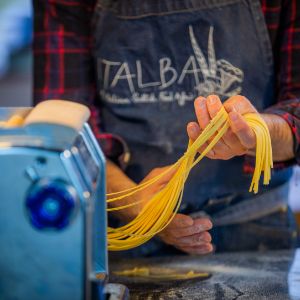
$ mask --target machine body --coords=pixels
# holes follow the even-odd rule
[[[83,118],[74,128],[58,122],[44,121],[31,122],[20,127],[8,128],[0,128],[0,252],[0,299],[65,300],[102,299],[108,271],[106,237],[105,166],[105,159],[85,119]],[[14,114],[22,115],[25,119],[31,112],[31,108],[0,108],[0,121],[8,120]]]

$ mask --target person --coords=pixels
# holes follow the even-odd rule
[[[89,105],[92,111],[91,122],[92,128],[108,159],[107,172],[107,182],[108,192],[115,192],[132,187],[161,173],[184,153],[189,137],[194,141],[223,104],[230,116],[230,129],[222,139],[191,173],[185,188],[183,204],[171,224],[156,238],[135,250],[134,255],[150,255],[176,253],[203,254],[211,252],[214,244],[216,251],[261,250],[266,249],[289,248],[296,246],[297,234],[291,212],[287,206],[288,183],[292,173],[292,166],[299,161],[300,53],[300,13],[298,1],[262,0],[217,0],[213,1],[187,0],[178,1],[172,0],[90,0],[86,1],[74,0],[34,0],[34,102],[56,98],[76,101]],[[255,196],[248,192],[253,169],[253,157],[256,144],[254,134],[246,123],[243,115],[249,112],[259,113],[267,123],[271,135],[275,164],[270,185],[266,187],[261,185],[259,194]],[[171,179],[165,176],[158,183],[134,196],[140,200],[149,199]],[[130,219],[138,214],[141,206],[123,211],[117,217],[122,220]],[[123,203],[134,201],[133,197]]]

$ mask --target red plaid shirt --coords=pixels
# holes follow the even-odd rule
[[[89,105],[92,112],[91,123],[93,130],[105,153],[111,159],[119,157],[127,151],[126,146],[119,137],[101,133],[98,111],[94,104],[96,96],[95,89],[96,78],[92,54],[91,20],[96,0],[34,0],[34,41],[33,45],[34,51],[34,96],[35,102],[53,98],[68,99]],[[294,135],[295,157],[300,163],[300,5],[298,0],[260,0],[269,32],[273,48],[277,84],[276,88],[278,104],[266,110],[270,113],[278,114],[286,120],[290,126]],[[283,167],[291,162],[277,165]]]

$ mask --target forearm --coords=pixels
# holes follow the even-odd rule
[[[293,134],[291,128],[285,120],[279,116],[274,114],[261,114],[266,123],[269,129],[271,137],[272,142],[273,156],[273,161],[286,161],[294,158],[293,145]]]
[[[113,193],[122,191],[136,186],[136,183],[129,178],[118,166],[111,162],[112,161],[107,160],[106,174],[107,176],[107,193]],[[115,214],[118,218],[125,220],[129,219],[137,215],[140,208],[138,205],[136,205],[129,208],[122,210],[116,211]],[[136,200],[132,197],[126,197],[126,198],[112,202],[108,203],[108,207],[112,208],[129,204]]]

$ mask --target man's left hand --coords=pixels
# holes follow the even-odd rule
[[[194,103],[196,116],[197,116],[198,123],[194,122],[190,122],[187,126],[188,137],[194,142],[208,124],[217,114],[223,105],[229,117],[230,128],[227,131],[214,147],[206,156],[212,159],[220,159],[227,160],[235,156],[243,155],[254,149],[256,145],[256,139],[255,134],[248,124],[243,116],[248,113],[259,113],[247,98],[239,95],[230,98],[223,104],[218,96],[214,95],[211,95],[206,98],[202,97],[197,98]],[[206,144],[199,151],[203,150],[208,145]]]

